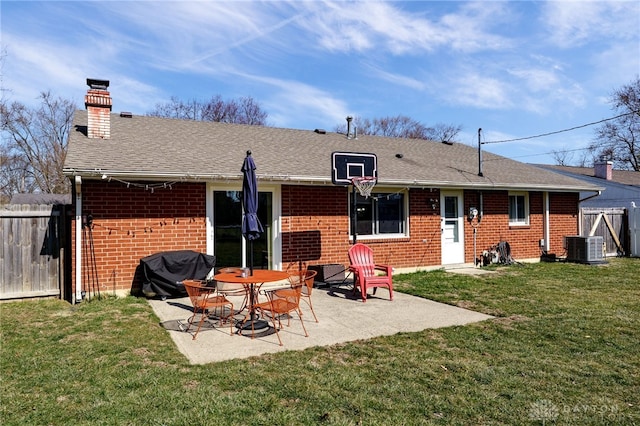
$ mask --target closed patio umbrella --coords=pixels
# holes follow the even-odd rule
[[[243,207],[242,233],[245,238],[250,244],[249,251],[249,264],[251,276],[253,274],[253,241],[259,238],[264,230],[257,216],[258,204],[258,193],[255,162],[251,156],[251,151],[248,151],[242,167],[243,177],[242,203]]]

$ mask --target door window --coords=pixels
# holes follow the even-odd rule
[[[458,210],[458,197],[454,196],[445,196],[444,201],[444,207],[445,225],[444,230],[446,239],[451,242],[459,242]]]
[[[226,267],[236,267],[247,265],[250,258],[249,249],[253,246],[253,265],[255,269],[271,269],[272,250],[271,246],[272,236],[272,192],[259,192],[258,201],[258,216],[264,230],[259,239],[253,241],[253,244],[243,244],[244,239],[241,232],[242,216],[241,191],[214,191],[213,202],[213,245],[217,268]]]

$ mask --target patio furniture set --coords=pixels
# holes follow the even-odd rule
[[[278,338],[279,344],[283,345],[279,331],[282,327],[282,318],[286,316],[288,326],[293,313],[298,315],[305,337],[309,336],[303,320],[300,305],[301,299],[307,304],[316,322],[319,322],[312,303],[312,294],[317,271],[307,268],[306,264],[301,262],[293,262],[285,271],[241,268],[222,268],[213,276],[213,280],[199,279],[184,280],[183,284],[193,306],[193,312],[184,331],[189,332],[194,324],[197,316],[201,315],[192,338],[195,340],[205,320],[211,316],[219,322],[220,326],[229,325],[230,334],[248,335],[254,338],[256,330],[267,328],[274,330]],[[373,289],[374,295],[378,287],[386,287],[389,291],[389,298],[393,301],[392,268],[388,265],[375,264],[373,256],[373,250],[364,244],[356,243],[349,250],[350,270],[354,277],[354,293],[358,291],[363,302],[366,302],[368,290]],[[238,297],[241,302],[237,306],[230,300],[232,296]],[[244,313],[243,319],[236,321],[236,316],[240,313]],[[270,321],[271,327],[266,319]]]

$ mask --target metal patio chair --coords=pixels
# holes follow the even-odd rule
[[[222,295],[215,295],[215,287],[207,286],[202,285],[200,281],[192,280],[185,280],[183,284],[193,306],[193,313],[188,322],[188,326],[185,331],[188,332],[192,325],[197,314],[201,315],[196,332],[193,336],[193,340],[196,339],[202,325],[209,314],[213,307],[215,313],[219,307],[223,309],[222,314],[218,315],[221,325],[226,319],[230,324],[230,334],[233,335],[233,323],[232,319],[233,313],[233,303],[231,302]],[[223,310],[227,305],[229,308],[229,313],[225,315]]]

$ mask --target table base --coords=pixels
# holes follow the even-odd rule
[[[270,335],[275,333],[275,330],[268,321],[264,320],[254,320],[253,325],[253,331],[252,329],[251,322],[249,321],[242,323],[237,324],[236,327],[237,329],[236,334],[246,337],[258,337]]]

